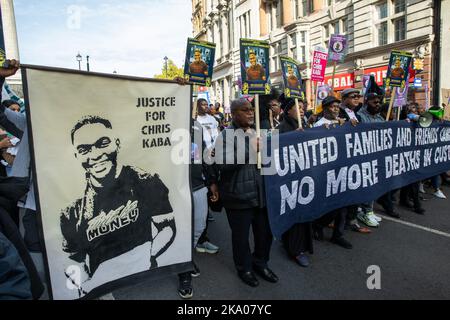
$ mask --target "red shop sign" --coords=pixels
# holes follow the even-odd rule
[[[340,74],[335,74],[334,83],[334,90],[338,90],[338,91],[354,87],[354,73],[344,73]],[[318,84],[321,85],[326,84],[331,87],[332,87],[332,76],[326,76],[324,82],[324,83],[319,82]]]
[[[386,77],[388,68],[388,66],[383,66],[381,67],[365,69],[364,72],[365,75],[373,74],[378,85],[382,86],[383,85],[383,81]],[[413,82],[414,80],[415,75],[415,71],[410,68],[409,69],[409,82]]]
[[[383,66],[381,67],[365,69],[363,74],[368,75],[373,74],[378,85],[382,86],[383,85],[383,81],[386,77],[388,69],[388,67],[387,66]]]

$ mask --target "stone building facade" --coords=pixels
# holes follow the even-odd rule
[[[217,43],[216,61],[211,92],[212,99],[227,105],[229,101],[239,95],[240,70],[239,61],[239,38],[248,38],[268,40],[271,45],[270,56],[271,81],[274,86],[281,88],[281,75],[279,55],[288,55],[300,62],[307,98],[311,103],[313,99],[312,84],[309,80],[312,52],[315,46],[327,47],[331,33],[347,34],[349,42],[349,49],[345,61],[337,66],[335,78],[335,90],[339,91],[351,87],[361,88],[363,74],[374,74],[378,83],[382,85],[386,74],[389,55],[392,50],[405,50],[413,53],[416,58],[424,59],[424,70],[412,75],[411,82],[415,77],[421,79],[422,87],[413,87],[410,91],[410,99],[423,103],[431,103],[433,94],[433,63],[435,54],[433,50],[434,38],[434,2],[430,0],[202,0],[194,2],[202,2],[204,11],[203,20],[194,27],[194,37]],[[331,83],[332,66],[330,64],[327,69],[325,82]]]

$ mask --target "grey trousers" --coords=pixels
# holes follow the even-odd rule
[[[195,248],[201,235],[206,227],[207,218],[208,210],[208,204],[207,197],[208,189],[205,187],[201,189],[193,192],[194,208],[194,242],[193,244]]]

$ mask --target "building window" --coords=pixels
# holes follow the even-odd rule
[[[405,16],[394,21],[395,39],[395,41],[400,41],[405,40],[406,36],[406,21]]]
[[[240,37],[243,38],[249,38],[251,35],[251,30],[250,25],[251,27],[250,15],[249,11],[245,13],[238,18],[240,29]]]
[[[272,11],[272,4],[267,4],[266,6],[267,20],[268,26],[268,30],[269,32],[272,31],[272,27],[273,23],[272,18],[273,20]]]
[[[301,44],[305,44],[306,42],[306,31],[300,31],[300,42]]]
[[[299,55],[299,59],[301,63],[306,63],[306,47],[304,46],[300,46],[299,48],[300,52]]]
[[[405,14],[406,4],[406,0],[389,0],[378,4],[375,8],[377,21],[375,22],[376,38],[379,46],[398,41],[406,40],[406,27],[407,23]]]
[[[377,7],[378,19],[380,20],[386,18],[387,18],[388,14],[388,9],[387,2],[386,2],[379,4]]]
[[[386,21],[381,23],[377,26],[378,36],[378,45],[380,46],[385,45],[388,43],[387,34],[387,23]]]
[[[229,49],[233,47],[234,45],[234,28],[233,17],[232,15],[233,11],[230,11],[228,15],[228,29],[229,35],[228,33],[229,41]]]
[[[312,0],[291,0],[291,7],[293,14],[293,19],[296,20],[301,17],[303,17],[307,16],[314,11],[313,9],[313,5],[314,1]],[[278,4],[281,8],[281,11],[283,15],[284,10],[283,6],[283,2],[282,0],[278,0]],[[331,0],[326,0],[329,1],[333,1]]]
[[[296,33],[289,35],[289,44],[290,56],[295,59],[297,59],[297,44]]]
[[[245,39],[246,38],[248,37],[247,28],[247,18],[245,13],[243,16],[244,33],[244,35]]]
[[[219,25],[219,52],[223,54],[224,53],[224,49],[225,49],[223,45],[224,44],[223,39],[223,31],[221,27]]]
[[[342,30],[343,34],[347,34],[348,32],[348,26],[349,28],[348,22],[348,18],[344,18],[343,20],[342,18]]]
[[[397,13],[395,14],[400,13],[405,11],[405,0],[395,0],[394,5],[394,12]]]
[[[340,21],[336,21],[333,25],[333,29],[335,30],[333,30],[334,34],[340,34]]]
[[[294,20],[295,20],[302,16],[301,0],[294,0],[292,1],[293,5],[293,11],[294,15],[293,16]]]
[[[308,15],[308,0],[302,0],[302,16],[304,17]]]
[[[271,47],[272,55],[272,69],[271,67],[272,72],[274,72],[279,71],[280,67],[280,64],[279,57],[281,49],[281,45],[280,42],[276,42],[278,43],[274,43]]]
[[[330,25],[324,25],[323,29],[324,33],[324,39],[326,40],[330,38]]]
[[[276,27],[279,28],[282,26],[282,14],[283,10],[282,5],[283,2],[282,1],[278,1],[276,5]]]

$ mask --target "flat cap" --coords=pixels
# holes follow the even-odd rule
[[[350,95],[351,94],[355,93],[360,94],[360,91],[358,89],[352,88],[348,88],[350,89],[346,89],[341,92],[341,97],[344,98]]]

